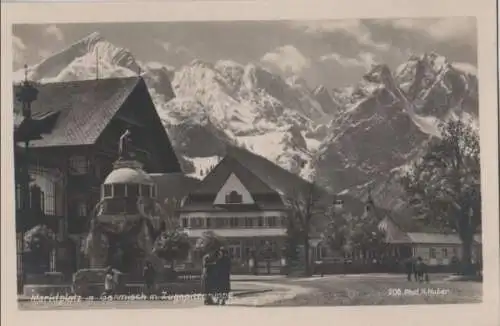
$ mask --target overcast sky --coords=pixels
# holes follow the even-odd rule
[[[17,25],[13,27],[14,57],[14,69],[18,69],[25,63],[31,65],[69,46],[92,32],[99,32],[113,44],[129,49],[138,60],[145,62],[153,61],[173,66],[185,64],[196,58],[212,62],[219,60],[233,60],[243,64],[257,63],[282,74],[294,74],[304,77],[312,87],[322,83],[332,87],[348,85],[358,81],[364,72],[374,63],[385,63],[394,68],[406,60],[410,55],[433,51],[445,56],[452,62],[473,68],[477,66],[477,39],[475,18],[444,18],[440,19],[411,19],[304,21],[293,21],[203,22],[133,23],[33,25]]]

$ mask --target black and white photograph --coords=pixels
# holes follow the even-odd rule
[[[305,20],[160,21],[13,24],[11,28],[12,54],[12,135],[15,221],[17,306],[20,311],[205,308],[229,311],[238,308],[459,305],[483,303],[483,220],[482,153],[480,149],[479,96],[478,22],[475,16],[439,17],[363,18]]]

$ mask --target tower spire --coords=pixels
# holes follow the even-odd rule
[[[24,65],[25,73],[25,78],[19,90],[16,95],[17,99],[22,103],[22,113],[25,119],[31,119],[31,104],[37,99],[38,91],[31,83],[28,78],[28,65],[26,64]]]
[[[24,66],[25,80],[24,78],[25,83],[28,82],[28,66],[26,63]]]

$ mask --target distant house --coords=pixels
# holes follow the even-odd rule
[[[416,257],[421,257],[428,265],[447,265],[451,263],[453,258],[461,259],[462,255],[462,242],[458,234],[454,233],[434,232],[412,232],[411,228],[403,228],[396,223],[392,217],[387,216],[380,222],[379,227],[386,232],[386,243],[390,245],[390,253],[393,257],[397,257],[403,259],[411,256]],[[472,247],[472,261],[476,262],[481,259],[482,251],[482,242],[481,235],[475,235]]]
[[[279,264],[281,251],[286,235],[286,227],[287,209],[279,193],[247,167],[230,154],[225,156],[205,178],[187,195],[182,206],[179,210],[181,225],[194,245],[204,232],[209,230],[222,237],[227,241],[229,251],[235,264],[245,264],[251,256],[252,252],[260,253],[265,248],[270,248],[272,252],[268,258],[273,259],[275,264]],[[199,262],[194,251],[190,255],[188,261]]]
[[[462,242],[457,234],[453,232],[440,232],[434,228],[423,225],[415,219],[401,216],[394,216],[391,212],[376,207],[372,199],[368,198],[365,204],[364,218],[374,219],[379,221],[378,226],[379,230],[385,233],[385,243],[387,244],[385,255],[400,261],[410,257],[421,257],[428,265],[447,265],[451,263],[453,257],[460,259],[462,256]],[[331,252],[320,239],[313,241],[316,246],[314,250],[316,260],[327,260],[333,258],[334,253]],[[477,261],[481,256],[481,235],[475,235],[472,251],[472,258],[473,262]],[[367,257],[362,257],[357,253],[351,253],[349,256],[354,259]]]

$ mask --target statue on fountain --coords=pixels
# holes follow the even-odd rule
[[[131,133],[129,129],[128,129],[120,136],[119,143],[119,159],[122,160],[126,160],[131,158],[129,144],[130,146],[131,138]]]
[[[74,287],[80,289],[79,293],[89,293],[89,284],[102,282],[102,278],[108,266],[121,274],[126,274],[129,280],[142,280],[142,271],[145,264],[149,263],[153,264],[155,270],[159,272],[164,269],[165,264],[162,258],[154,251],[154,243],[162,231],[160,219],[167,215],[156,199],[156,186],[152,178],[142,168],[142,164],[130,157],[130,151],[129,147],[131,133],[128,129],[120,138],[119,147],[119,159],[115,162],[113,171],[109,174],[102,185],[101,200],[95,207],[91,216],[89,231],[84,243],[83,253],[87,259],[88,268],[79,270],[75,276]],[[173,229],[177,224],[173,221],[168,221]]]

